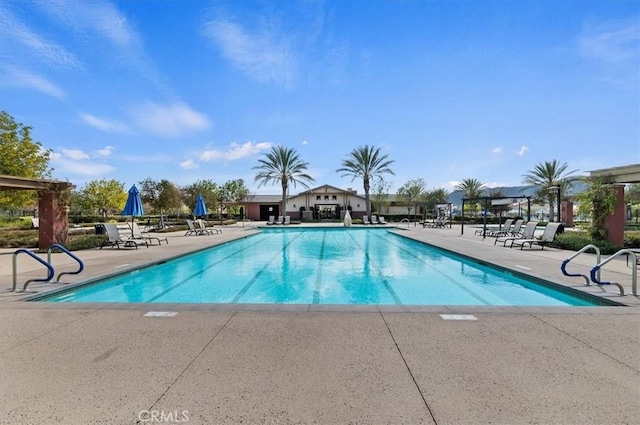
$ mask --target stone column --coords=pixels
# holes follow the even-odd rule
[[[624,193],[624,185],[620,184],[615,184],[613,187],[616,193],[617,200],[615,209],[613,214],[607,217],[605,221],[605,227],[607,234],[608,241],[618,246],[622,247],[624,243],[625,212]]]
[[[47,191],[39,197],[39,249],[46,250],[54,243],[65,244],[68,240],[68,217],[66,207],[59,202],[59,193],[55,191]]]

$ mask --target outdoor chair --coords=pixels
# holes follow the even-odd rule
[[[212,234],[221,234],[222,230],[214,228],[214,227],[207,228],[204,221],[205,220],[199,219],[197,221],[199,228],[200,232],[203,234],[211,235]]]
[[[487,237],[499,237],[508,236],[511,234],[513,225],[516,219],[506,219],[501,228],[495,229],[487,229],[485,234],[480,234]]]
[[[201,229],[196,227],[193,220],[189,219],[185,220],[189,228],[185,234],[185,236],[190,235],[201,235],[205,234]]]
[[[382,224],[389,224],[386,221],[384,216],[380,216],[379,219],[379,223]]]
[[[371,215],[371,224],[378,224],[378,222],[377,215]]]
[[[520,236],[509,236],[497,237],[494,242],[494,246],[499,242],[503,242],[503,247],[506,247],[507,242],[519,239],[530,239],[534,238],[535,231],[538,223],[538,221],[529,221],[526,225],[523,231]]]
[[[371,220],[370,222],[369,217],[370,216],[364,215],[362,221],[363,219],[363,224],[367,225],[372,223],[371,222]]]
[[[142,231],[135,221],[129,223],[132,229],[132,235],[130,239],[146,240],[152,245],[151,240],[157,240],[159,245],[161,245],[161,241],[165,241],[168,245],[168,238],[161,236],[151,236],[146,232]]]
[[[284,220],[283,224],[285,225],[289,225],[290,223],[290,216],[284,216]]]
[[[111,246],[112,249],[115,245],[119,250],[121,244],[125,247],[134,247],[137,249],[139,245],[144,245],[149,247],[148,241],[139,239],[133,239],[126,237],[122,237],[116,225],[112,223],[101,223],[107,234],[107,239],[101,244],[100,249],[107,245]]]
[[[278,216],[278,219],[276,223],[274,224],[278,225],[283,224],[284,220],[284,216]]]
[[[534,244],[541,246],[542,251],[545,245],[552,243],[558,230],[561,223],[548,223],[545,227],[542,236],[539,238],[535,238],[535,237],[527,239],[514,239],[511,243],[511,247],[515,246],[514,245],[522,247],[519,249],[523,249],[524,245],[529,244],[529,247],[532,248]]]
[[[275,216],[269,216],[269,218],[266,224],[269,225],[273,225],[277,224],[275,222]]]

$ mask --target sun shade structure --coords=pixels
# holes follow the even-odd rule
[[[143,216],[144,212],[140,193],[135,184],[129,189],[127,201],[121,215],[131,216],[133,221],[133,217],[138,216]],[[132,237],[133,235],[133,225],[132,228]]]
[[[193,212],[194,216],[198,217],[207,215],[207,209],[203,198],[201,194],[197,195],[196,200],[195,207]]]

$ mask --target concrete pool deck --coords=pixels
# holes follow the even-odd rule
[[[27,294],[8,292],[12,282],[12,249],[0,255],[0,423],[144,423],[153,422],[201,424],[214,423],[290,423],[585,424],[630,424],[640,422],[640,300],[633,295],[618,296],[614,287],[586,287],[582,281],[561,276],[560,262],[573,253],[554,249],[536,250],[503,248],[472,234],[473,228],[438,229],[411,227],[397,231],[403,235],[537,277],[631,305],[627,307],[481,307],[441,306],[407,307],[309,306],[130,304],[57,304],[23,301]],[[226,226],[222,235],[194,237],[181,232],[168,234],[169,244],[147,248],[90,250],[75,252],[87,265],[81,276],[64,275],[63,282],[73,283],[147,264],[251,234],[252,229]],[[630,271],[622,257],[608,264],[602,278],[622,281],[630,293]],[[18,255],[19,283],[43,275],[42,266],[25,255]],[[68,256],[54,254],[56,273],[75,270]],[[593,254],[584,254],[571,263],[582,273],[594,264]],[[28,288],[39,293],[61,285],[32,283]],[[144,315],[157,311],[178,313],[170,317]],[[464,319],[471,314],[477,320],[446,320],[442,317]]]

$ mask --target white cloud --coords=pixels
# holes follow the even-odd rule
[[[67,149],[63,148],[62,151],[62,156],[66,158],[69,158],[74,160],[78,160],[89,159],[89,155],[82,151],[83,150],[73,149]]]
[[[579,48],[580,52],[583,56],[593,60],[616,64],[633,61],[637,67],[637,61],[640,54],[640,24],[634,23],[620,27],[605,29],[601,29],[594,31],[590,34],[582,36],[579,40]]]
[[[261,82],[272,82],[288,88],[293,85],[298,65],[294,57],[292,43],[286,36],[273,29],[276,25],[268,25],[264,28],[260,28],[251,33],[240,25],[223,19],[208,22],[205,26],[204,34],[220,48],[223,55],[235,66],[250,77]]]
[[[497,147],[493,149],[492,148],[492,153],[494,154],[498,154],[502,153],[503,149],[502,147]]]
[[[0,38],[4,40],[12,39],[23,46],[35,57],[49,65],[59,66],[65,68],[75,68],[79,67],[79,63],[75,55],[68,51],[63,47],[46,39],[33,31],[16,17],[6,8],[0,7]]]
[[[97,151],[97,154],[104,157],[109,156],[112,154],[115,149],[115,147],[111,146],[105,146],[105,147]]]
[[[51,163],[57,173],[68,173],[72,175],[79,175],[89,177],[95,177],[107,175],[115,170],[115,167],[105,164],[86,161],[79,161],[63,157],[60,153],[54,153],[51,157]]]
[[[528,149],[528,147],[523,145],[517,153],[520,156],[524,156],[524,155]]]
[[[204,115],[192,109],[187,105],[181,102],[177,102],[169,105],[162,105],[154,103],[147,103],[133,110],[132,113],[134,119],[141,128],[151,133],[164,137],[174,137],[183,135],[187,133],[208,129],[211,125],[210,120]]]
[[[193,160],[189,158],[184,161],[183,161],[179,164],[180,166],[181,167],[185,169],[193,169],[198,168],[198,164]]]
[[[300,143],[303,145],[307,145],[308,143],[308,141],[306,140],[304,140]]]
[[[99,118],[91,114],[85,113],[81,113],[80,116],[83,122],[90,126],[105,132],[125,132],[129,129],[126,125],[121,123],[117,121],[111,121]]]
[[[2,79],[3,85],[24,88],[34,89],[36,90],[57,98],[61,98],[65,97],[64,91],[54,84],[42,77],[24,70],[20,70],[13,67],[5,66],[7,67],[3,67],[4,74],[1,79]]]
[[[258,154],[262,151],[271,148],[271,143],[267,142],[261,142],[257,143],[249,141],[242,144],[235,142],[231,143],[227,149],[223,151],[217,150],[207,150],[202,152],[199,159],[206,162],[217,160],[231,161]]]

